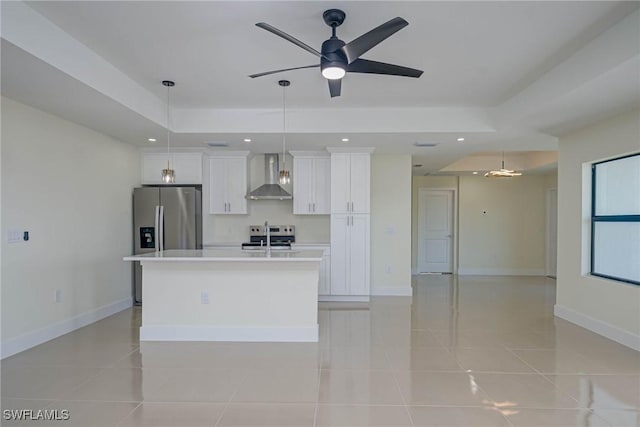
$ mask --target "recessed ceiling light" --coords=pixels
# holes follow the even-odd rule
[[[341,141],[344,142],[349,142],[349,138],[342,138]]]
[[[148,142],[155,142],[158,140],[155,138],[148,138]]]
[[[473,174],[476,175],[479,173],[476,171],[474,171]]]
[[[458,143],[459,142],[462,142],[466,140],[464,139],[466,138],[461,137],[457,138]]]
[[[242,141],[246,142],[248,142],[246,143],[253,141],[249,138],[246,138]]]

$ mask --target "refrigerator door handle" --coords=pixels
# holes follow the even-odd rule
[[[159,240],[160,240],[159,246],[160,244],[160,251],[164,251],[164,206],[161,205],[159,208],[159,230],[160,236]]]
[[[154,221],[155,247],[154,246],[155,251],[159,251],[160,249],[159,228],[159,215],[160,207],[156,204],[155,210]]]

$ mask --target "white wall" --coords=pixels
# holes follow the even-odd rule
[[[296,241],[302,243],[329,243],[330,237],[330,215],[293,215],[293,201],[263,200],[248,201],[248,215],[212,215],[207,213],[209,208],[209,166],[208,157],[206,155],[203,170],[203,244],[226,243],[236,245],[249,240],[249,226],[264,224],[265,220],[274,225],[296,225]],[[264,166],[264,154],[250,157],[248,167],[249,173],[250,191],[265,183]],[[287,165],[292,174],[292,180],[295,180],[295,172],[292,168],[293,159],[287,154]],[[292,185],[283,186],[292,195]]]
[[[544,275],[545,271],[546,177],[533,175],[510,178],[487,178],[479,176],[461,176],[459,182],[459,274],[518,275]]]
[[[132,188],[140,183],[140,157],[137,149],[99,133],[6,98],[2,99],[2,356],[17,352],[131,305],[131,266],[121,258],[131,253],[132,204],[131,199]],[[26,230],[30,231],[30,241],[8,244],[6,238],[8,229]],[[55,302],[55,290],[62,291],[61,303]]]
[[[456,224],[457,270],[459,274],[498,275],[545,275],[545,251],[546,189],[555,186],[555,173],[547,175],[527,175],[510,179],[491,179],[480,176],[413,176],[412,211],[412,268],[415,272],[417,263],[418,193],[420,188],[457,190],[458,219]]]
[[[590,163],[601,160],[640,151],[640,110],[635,110],[562,137],[559,142],[558,207],[558,257],[556,315],[599,333],[624,344],[640,350],[640,286],[589,276],[590,217]]]
[[[371,170],[371,290],[372,295],[411,295],[411,155],[379,155],[372,155]]]

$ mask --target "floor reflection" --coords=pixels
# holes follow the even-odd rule
[[[640,353],[554,317],[555,280],[539,277],[460,277],[449,275],[413,276],[413,297],[372,297],[370,303],[322,303],[319,307],[320,342],[306,343],[138,342],[141,308],[136,307],[2,361],[2,409],[68,408],[79,425],[265,425],[342,425],[575,426],[638,426],[640,418]]]

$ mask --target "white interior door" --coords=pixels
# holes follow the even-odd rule
[[[452,273],[453,269],[453,190],[419,190],[418,232],[418,273]]]
[[[552,277],[556,277],[557,271],[557,189],[553,188],[548,190],[547,195],[547,245],[546,252],[547,256],[546,263],[546,275]]]

